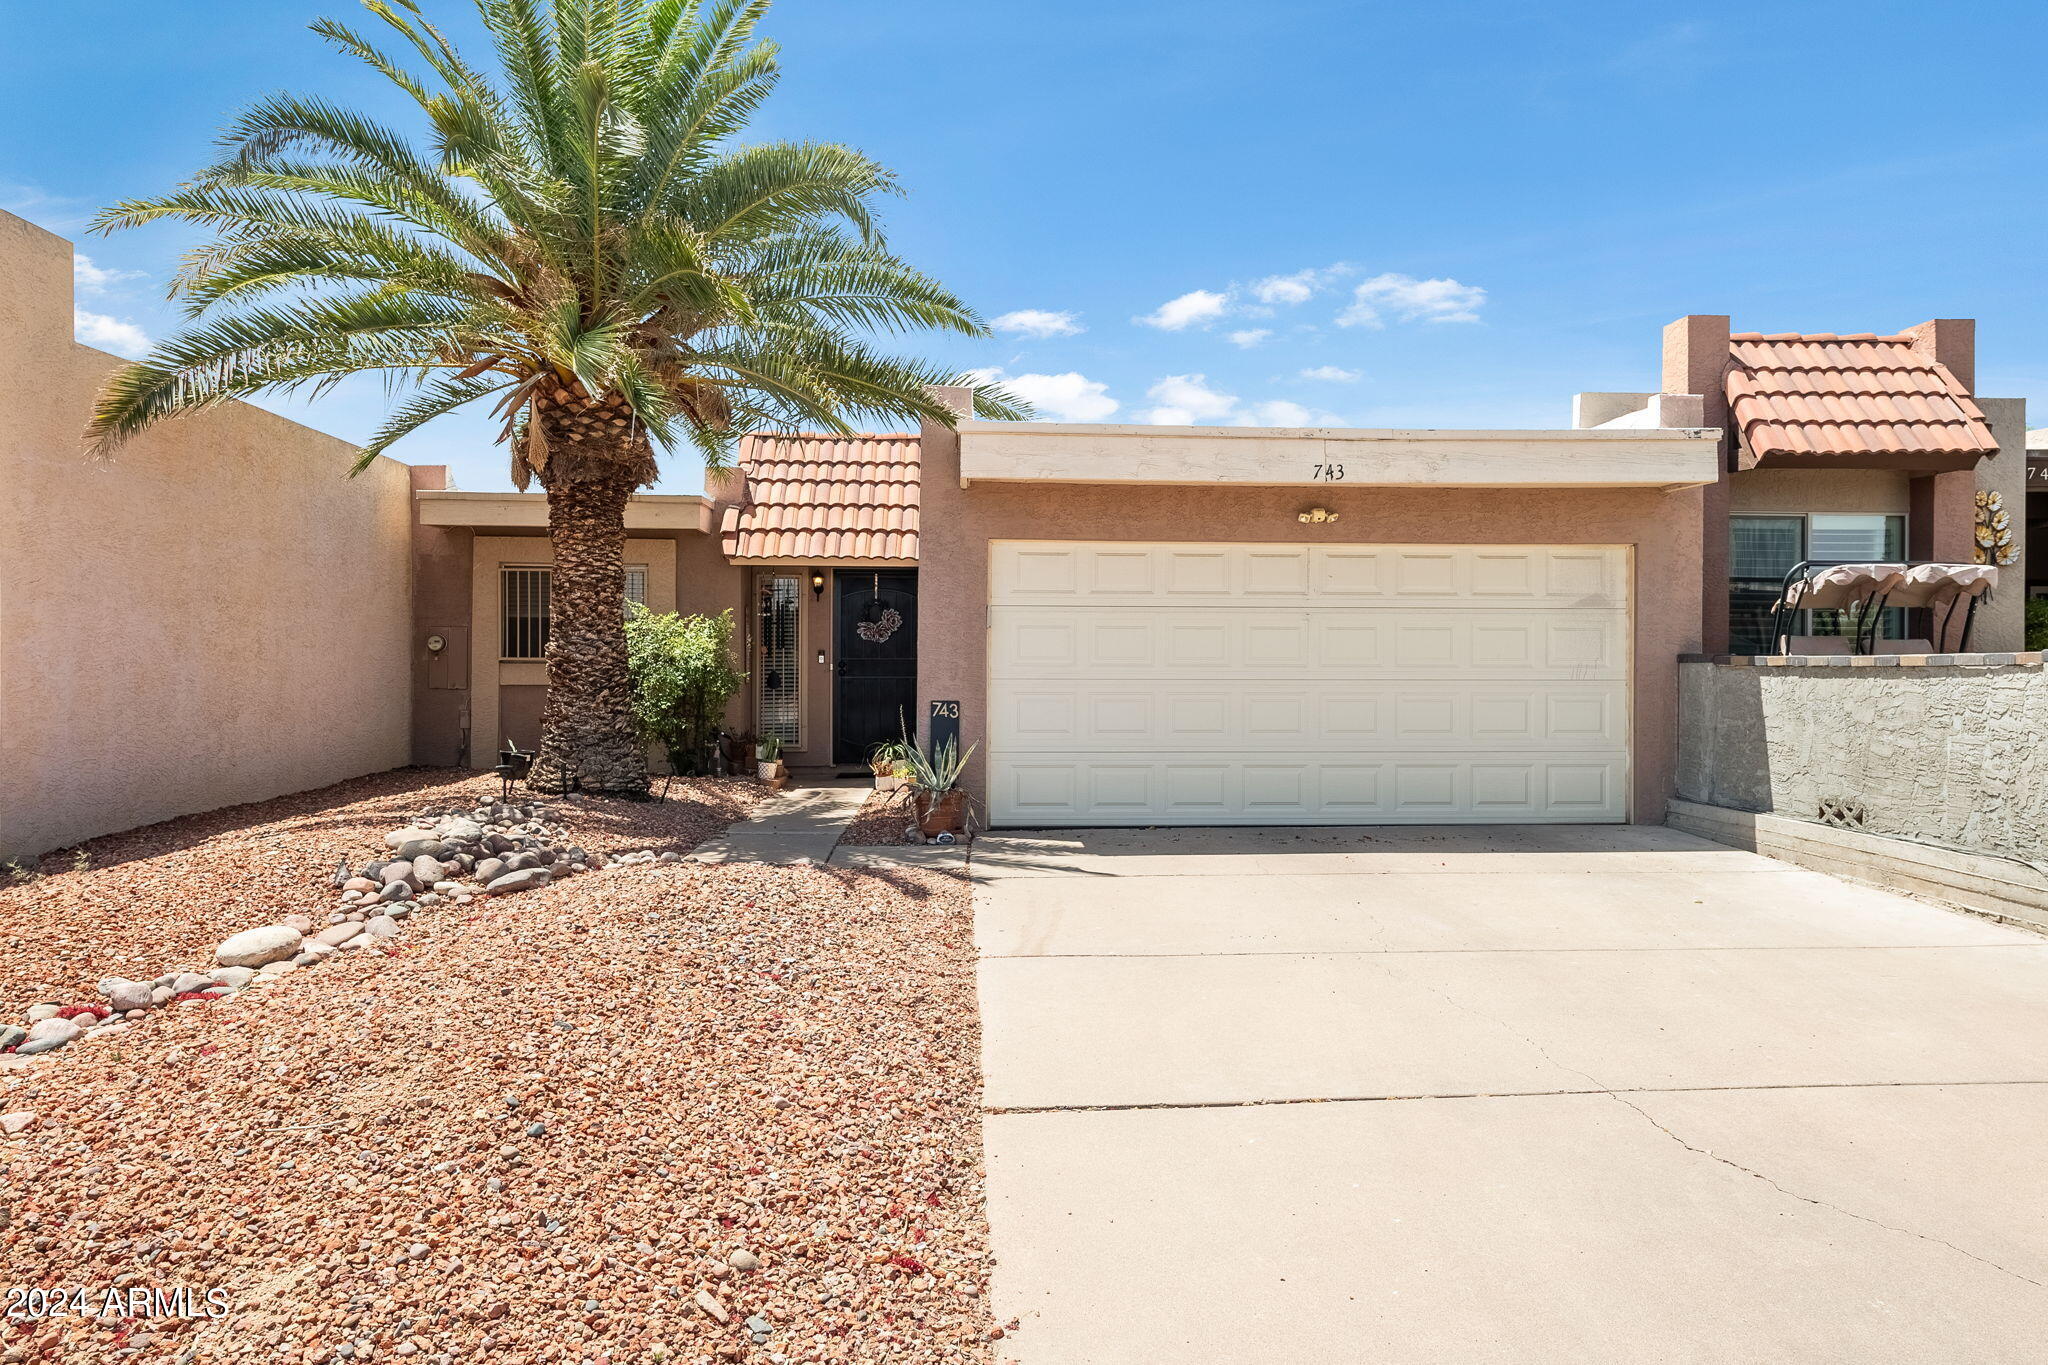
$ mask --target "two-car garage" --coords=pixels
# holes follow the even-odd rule
[[[1627,546],[1384,545],[994,541],[989,546],[989,808],[994,825],[1309,824],[1619,821],[1629,817],[1630,555]]]

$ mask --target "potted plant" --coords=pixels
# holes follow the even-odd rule
[[[775,783],[783,778],[785,766],[781,760],[782,741],[774,736],[765,736],[758,741],[755,751],[759,776],[764,782]]]
[[[952,739],[930,753],[906,741],[908,774],[907,783],[913,795],[913,806],[918,832],[928,839],[949,843],[966,836],[971,815],[969,794],[958,785],[977,745],[970,745],[963,753]]]
[[[910,767],[908,759],[913,747],[900,740],[876,745],[871,752],[869,766],[874,775],[877,792],[895,792],[904,785],[904,778]]]

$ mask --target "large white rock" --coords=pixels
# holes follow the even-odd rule
[[[291,957],[300,951],[304,936],[297,930],[283,925],[269,925],[246,930],[231,937],[219,945],[216,951],[216,959],[222,966],[259,968]]]
[[[408,843],[419,841],[431,841],[437,839],[432,831],[415,827],[411,827],[392,832],[385,836],[385,843],[388,848],[397,849]]]
[[[125,1013],[130,1010],[150,1008],[153,1004],[151,983],[139,983],[120,978],[109,978],[100,982],[100,987],[114,1013]]]

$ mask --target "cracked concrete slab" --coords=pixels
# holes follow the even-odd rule
[[[983,959],[980,970],[986,1103],[997,1108],[1549,1091],[1580,1087],[1587,1074],[1608,1088],[2048,1080],[2048,941],[2025,944],[1920,948],[1453,953]]]
[[[1022,1365],[1201,1365],[1276,1360],[1414,1365],[1524,1362],[1701,1365],[2037,1362],[2048,1323],[2048,1292],[1988,1262],[2003,1260],[2034,1280],[2048,1273],[2048,1234],[2038,1213],[2048,1192],[2036,1162],[2004,1205],[1933,1219],[1934,1190],[1900,1191],[1900,1174],[1872,1161],[1846,1160],[1816,1203],[1679,1144],[1611,1097],[1589,1095],[990,1117],[987,1126],[997,1316],[1022,1320],[1001,1351]],[[2013,1092],[1947,1091],[1940,1129],[1955,1137],[2021,1118],[2032,1132],[2048,1119],[2048,1087]],[[1688,1096],[1689,1116],[1711,1113],[1717,1133],[1800,1119],[1799,1111],[1757,1110],[1753,1093]],[[1879,1112],[1907,1090],[1869,1091],[1859,1113]],[[1770,1171],[1769,1151],[1742,1150],[1721,1153]],[[1795,1191],[1806,1169],[1777,1179]]]
[[[1285,1359],[1347,1361],[2031,1361],[2048,1318],[2048,1178],[2027,1155],[2048,1114],[2048,941],[1659,830],[1545,828],[1525,831],[1110,831],[984,840],[974,850],[997,1316],[1026,1322],[1001,1352],[1022,1364]]]

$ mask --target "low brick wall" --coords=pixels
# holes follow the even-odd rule
[[[1681,658],[1677,795],[1685,801],[1807,820],[1821,819],[1824,802],[1851,812],[1850,828],[1929,841],[1963,850],[2048,861],[2048,681],[2039,652],[2018,654],[1797,658]]]

